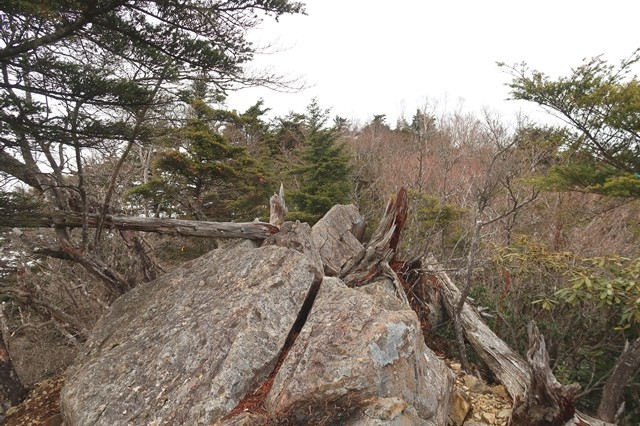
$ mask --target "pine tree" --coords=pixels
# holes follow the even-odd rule
[[[156,206],[156,211],[204,220],[220,220],[253,219],[268,198],[269,190],[265,175],[254,158],[249,155],[245,147],[231,144],[228,138],[216,129],[220,121],[237,119],[237,114],[214,109],[205,103],[201,96],[192,100],[190,116],[183,127],[177,129],[169,134],[168,139],[172,147],[160,152],[154,164],[155,176],[145,184],[133,188],[128,192],[132,198],[141,201],[150,201]]]
[[[65,214],[83,214],[82,233],[72,233],[65,225],[55,225],[55,233],[59,249],[51,252],[77,262],[105,283],[117,295],[131,287],[116,269],[107,263],[99,248],[104,236],[104,215],[122,213],[115,200],[122,183],[123,170],[136,148],[149,149],[159,123],[172,122],[178,95],[195,80],[203,79],[221,93],[243,86],[285,87],[294,84],[267,73],[245,73],[246,66],[253,58],[257,48],[246,37],[264,18],[304,12],[304,4],[287,0],[170,1],[160,0],[117,0],[71,1],[12,0],[0,2],[0,65],[3,71],[0,93],[0,181],[9,192],[18,180],[43,196],[50,209]],[[86,173],[90,163],[117,157],[104,186],[98,189],[89,185],[91,178]],[[88,214],[101,214],[91,239]],[[147,256],[138,250],[136,256]]]
[[[599,56],[586,61],[568,76],[553,79],[539,71],[531,71],[525,66],[508,68],[513,78],[510,87],[513,98],[531,101],[544,107],[561,120],[568,124],[563,142],[558,151],[559,157],[566,161],[550,169],[548,182],[550,187],[561,190],[577,190],[607,195],[638,198],[640,193],[640,82],[633,73],[633,67],[640,63],[640,48],[617,67],[609,64]]]
[[[315,99],[309,106],[305,119],[306,123],[306,134],[302,144],[301,164],[293,169],[292,172],[299,184],[299,189],[291,194],[292,208],[289,218],[314,223],[324,215],[334,204],[347,203],[352,186],[350,179],[351,172],[349,164],[349,158],[345,151],[344,146],[338,143],[340,133],[336,127],[326,127],[329,111],[321,109]]]

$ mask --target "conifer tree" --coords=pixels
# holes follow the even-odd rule
[[[349,158],[342,145],[338,143],[340,134],[336,127],[326,127],[329,111],[321,109],[315,100],[309,105],[305,119],[306,134],[302,144],[301,164],[295,167],[292,172],[299,184],[299,188],[291,194],[292,206],[292,212],[288,218],[314,223],[334,205],[348,202],[351,189]]]
[[[149,149],[159,123],[172,122],[173,118],[167,111],[175,111],[176,99],[193,80],[203,79],[222,94],[239,87],[260,85],[283,87],[295,85],[269,72],[248,72],[246,68],[258,49],[246,37],[264,18],[304,12],[304,4],[287,0],[230,0],[220,1],[198,0],[126,0],[65,1],[12,0],[0,2],[0,64],[3,74],[0,85],[0,191],[11,192],[18,181],[43,196],[48,208],[62,214],[83,215],[82,233],[73,233],[64,225],[55,225],[57,247],[50,248],[49,255],[73,260],[104,282],[117,295],[132,287],[115,266],[106,261],[109,257],[100,252],[106,216],[122,212],[115,195],[122,186],[123,169],[136,149]],[[90,163],[117,157],[108,177],[100,188],[92,187],[88,174]],[[100,214],[91,239],[90,214]],[[138,250],[137,256],[144,257],[146,252]]]
[[[265,173],[243,146],[231,144],[228,137],[218,130],[220,124],[229,121],[238,121],[241,117],[234,113],[212,108],[203,99],[205,94],[196,90],[196,96],[191,100],[190,115],[184,125],[169,134],[165,143],[168,148],[160,152],[154,164],[154,177],[144,184],[133,188],[129,191],[130,196],[141,201],[151,201],[154,205],[157,213],[176,214],[201,220],[220,220],[253,219],[268,198],[269,190]]]
[[[640,63],[640,48],[617,67],[609,64],[599,56],[586,61],[568,76],[552,79],[540,71],[530,70],[524,64],[521,68],[513,67],[508,69],[514,80],[509,84],[513,98],[531,101],[543,106],[558,118],[569,125],[558,153],[564,163],[551,168],[547,182],[553,189],[586,191],[612,196],[640,198],[640,82],[633,73],[633,67]]]

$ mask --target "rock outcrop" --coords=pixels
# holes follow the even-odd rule
[[[283,223],[281,233],[270,237],[261,248],[242,245],[226,250],[216,250],[146,285],[142,285],[118,299],[98,324],[69,374],[60,400],[66,425],[195,425],[202,424],[247,425],[251,424],[446,425],[453,375],[425,344],[417,316],[398,293],[398,285],[385,273],[359,288],[350,288],[338,276],[358,262],[365,250],[352,233],[361,218],[353,206],[337,206],[312,230],[305,224]],[[267,391],[254,411],[233,410],[259,389]]]
[[[311,235],[323,262],[325,276],[339,276],[348,270],[364,256],[365,250],[357,237],[362,237],[365,224],[365,219],[359,213],[355,206],[336,205],[321,219],[312,228]]]
[[[285,416],[296,424],[320,424],[327,419],[344,425],[361,423],[367,419],[392,422],[387,424],[404,424],[445,425],[448,411],[442,409],[448,405],[450,387],[453,381],[448,369],[425,345],[416,314],[407,306],[402,309],[385,309],[374,297],[356,289],[350,289],[338,278],[325,278],[306,323],[279,371],[265,404],[268,411]]]
[[[140,286],[118,299],[98,324],[76,363],[68,372],[67,384],[62,392],[61,405],[67,425],[183,424],[188,425],[209,424],[230,412],[247,392],[256,388],[271,372],[308,293],[318,276],[317,271],[306,258],[295,250],[274,246],[255,249],[240,247],[228,250],[215,250],[146,285]]]

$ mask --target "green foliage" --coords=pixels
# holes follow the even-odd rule
[[[42,212],[42,204],[38,197],[35,197],[31,194],[20,191],[8,192],[0,191],[0,216],[7,216],[18,215],[33,212]]]
[[[600,57],[593,58],[572,71],[571,75],[553,80],[540,71],[529,71],[524,64],[521,68],[510,68],[513,79],[510,85],[513,98],[533,101],[545,107],[568,124],[573,131],[566,135],[558,153],[564,160],[553,169],[548,182],[550,187],[561,190],[576,189],[613,196],[640,197],[640,182],[633,177],[640,172],[640,84],[635,76],[630,76],[632,66],[640,61],[640,49],[617,67],[609,64]]]
[[[291,193],[291,210],[289,218],[314,223],[324,215],[333,205],[348,202],[351,189],[349,158],[344,149],[343,145],[337,143],[339,135],[335,127],[325,127],[328,116],[328,111],[322,111],[315,100],[308,108],[308,113],[304,122],[306,126],[305,137],[302,143],[301,164],[292,169],[291,173],[299,183],[299,188]]]
[[[185,125],[168,135],[168,143],[178,147],[166,149],[158,154],[154,164],[155,177],[143,185],[132,188],[129,192],[129,197],[150,201],[155,204],[156,208],[169,214],[179,213],[205,220],[253,219],[268,198],[269,190],[263,173],[256,162],[243,147],[231,145],[226,137],[216,131],[213,125],[221,119],[228,119],[235,116],[231,113],[216,110],[208,106],[199,98],[192,102],[192,118],[188,119]]]
[[[632,327],[637,329],[640,324],[640,259],[628,259],[617,256],[607,256],[586,259],[578,266],[571,269],[570,274],[569,286],[560,289],[554,294],[558,299],[574,306],[589,304],[594,304],[599,308],[605,311],[612,311],[617,315],[618,329],[628,329]]]
[[[301,146],[306,136],[307,128],[306,115],[298,113],[291,113],[285,117],[277,119],[273,138],[269,140],[268,145],[271,155],[278,156],[285,155],[295,150]]]
[[[33,175],[39,173],[29,158],[43,153],[48,163],[45,168],[59,175],[76,172],[81,166],[58,160],[56,152],[70,146],[79,149],[94,148],[117,154],[120,142],[150,143],[147,122],[161,120],[163,114],[194,80],[210,84],[218,95],[241,85],[282,85],[274,76],[250,76],[243,72],[244,65],[253,58],[255,46],[246,39],[247,31],[257,26],[264,16],[278,17],[284,14],[304,13],[304,4],[287,0],[231,0],[221,5],[204,0],[172,1],[118,0],[81,1],[73,0],[6,0],[1,5],[0,58],[5,78],[0,90],[0,139],[4,155],[23,158],[24,163],[0,161],[0,171],[42,191]]]
[[[631,260],[613,256],[583,258],[570,251],[552,251],[544,244],[530,237],[521,236],[510,246],[495,246],[494,274],[502,273],[501,291],[493,297],[498,300],[494,305],[499,317],[507,321],[508,327],[501,327],[497,323],[497,328],[513,348],[519,346],[521,351],[528,349],[521,346],[526,336],[518,336],[514,331],[524,329],[529,319],[535,319],[545,337],[556,376],[565,383],[578,382],[589,392],[580,399],[581,409],[595,409],[599,401],[599,389],[592,384],[605,380],[610,373],[624,345],[624,339],[636,339],[640,333],[638,325],[640,302],[640,259]],[[626,401],[633,410],[632,399]]]
[[[437,232],[447,228],[460,219],[468,212],[464,209],[452,204],[442,203],[439,199],[423,194],[414,194],[410,190],[410,196],[413,202],[412,204],[416,210],[417,219],[421,228],[431,230]]]
[[[613,255],[589,258],[581,258],[570,252],[557,252],[548,250],[545,245],[526,237],[521,237],[513,244],[506,247],[496,247],[495,262],[513,275],[537,276],[540,281],[547,281],[553,276],[553,285],[533,303],[541,304],[543,309],[549,310],[561,303],[565,303],[572,307],[589,308],[598,311],[615,323],[617,329],[639,328],[640,322],[640,259],[628,259]]]

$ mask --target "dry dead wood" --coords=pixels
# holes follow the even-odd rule
[[[394,257],[407,216],[409,204],[407,192],[404,188],[401,188],[396,195],[388,203],[381,221],[375,233],[366,248],[364,256],[360,261],[348,270],[344,271],[341,275],[344,282],[351,287],[356,286],[364,285],[381,272],[390,270],[389,263]]]
[[[108,215],[104,217],[103,227],[109,229],[148,232],[180,236],[220,238],[264,239],[279,230],[276,226],[262,222],[237,223],[233,222],[213,222],[141,217],[127,217]],[[33,228],[59,227],[70,228],[82,228],[84,216],[79,213],[63,212],[57,212],[27,213],[20,215],[2,217],[2,227]],[[87,214],[87,225],[90,229],[98,226],[99,214]]]
[[[530,379],[529,367],[526,362],[519,354],[515,352],[486,325],[475,308],[465,303],[460,313],[461,324],[466,337],[478,354],[506,388],[510,395],[514,398],[522,397],[526,392]],[[445,272],[439,268],[439,264],[433,256],[427,257],[423,266],[428,273],[434,275],[438,280],[441,286],[442,301],[450,317],[454,314],[455,307],[461,296],[461,292]]]
[[[505,387],[514,400],[514,406],[512,424],[526,426],[544,425],[609,426],[613,425],[574,410],[574,399],[578,385],[561,385],[554,376],[550,368],[544,339],[535,326],[531,324],[530,337],[530,349],[527,355],[528,362],[515,352],[486,325],[477,310],[465,303],[460,313],[461,322],[465,336],[476,352]],[[440,285],[443,305],[450,316],[454,314],[455,306],[462,294],[433,256],[429,256],[425,260],[423,267],[426,273],[436,277]]]

